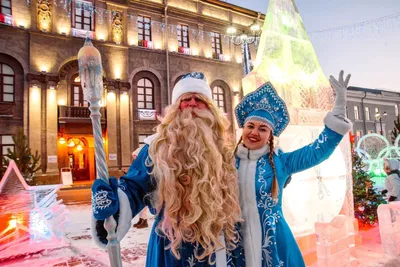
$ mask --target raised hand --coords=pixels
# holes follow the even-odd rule
[[[344,79],[344,72],[342,69],[339,74],[339,80],[335,79],[332,75],[329,80],[331,85],[331,86],[335,89],[336,93],[335,105],[332,111],[333,114],[339,117],[345,118],[346,116],[346,111],[347,93],[347,89],[351,75],[349,73],[346,77],[346,79]]]

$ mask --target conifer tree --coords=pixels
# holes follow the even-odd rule
[[[19,170],[29,185],[36,185],[35,173],[41,168],[40,161],[40,156],[37,150],[34,155],[33,153],[32,155],[31,150],[28,145],[27,138],[24,134],[23,128],[19,128],[16,134],[12,136],[14,144],[14,151],[8,149],[8,153],[7,156],[2,158],[3,166],[3,171],[5,171],[6,166],[8,166],[10,160],[14,160]]]
[[[354,213],[360,224],[365,226],[370,225],[374,225],[378,222],[377,209],[380,204],[385,204],[386,202],[383,198],[382,194],[374,188],[374,181],[372,181],[368,173],[364,170],[365,166],[360,157],[353,150],[352,155],[352,168],[353,186],[354,208]]]

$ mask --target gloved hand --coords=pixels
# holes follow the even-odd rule
[[[388,190],[385,189],[381,191],[381,193],[384,197],[388,192]]]
[[[339,74],[339,80],[337,80],[332,76],[331,75],[329,80],[331,84],[331,86],[335,89],[336,93],[335,105],[332,111],[333,115],[334,115],[340,118],[346,118],[346,111],[347,93],[347,89],[351,75],[349,73],[344,81],[343,77],[344,73],[342,69]]]
[[[114,177],[110,177],[108,185],[103,179],[96,179],[93,184],[92,189],[92,209],[95,220],[104,220],[109,217],[113,215],[117,214],[119,207],[119,203],[117,191],[118,189],[118,180]]]
[[[390,202],[398,200],[397,199],[397,197],[391,196],[390,196],[388,200]]]

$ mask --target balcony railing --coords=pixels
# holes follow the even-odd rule
[[[157,118],[157,112],[156,110],[142,109],[138,109],[138,112],[139,120],[156,120]]]
[[[59,106],[58,109],[59,119],[70,119],[74,120],[90,119],[90,111],[88,107],[68,106]],[[103,107],[100,108],[101,118],[102,120],[106,120],[106,109]]]

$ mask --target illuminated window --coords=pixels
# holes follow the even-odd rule
[[[13,153],[15,146],[11,135],[1,135],[0,138],[0,149],[2,153],[2,156],[7,156],[8,154],[8,149],[10,149]]]
[[[74,14],[71,16],[72,20],[72,27],[76,29],[78,29],[90,31],[94,31],[94,21],[95,23],[94,16],[94,8],[92,3],[77,1],[73,1],[72,3],[73,7],[72,9]]]
[[[152,82],[147,78],[142,78],[138,81],[137,85],[138,107],[140,109],[154,109],[154,86]]]
[[[369,107],[365,107],[365,120],[370,120],[370,112]]]
[[[149,17],[142,16],[138,16],[137,24],[138,28],[138,40],[143,40],[150,41],[152,40],[151,35],[151,18]]]
[[[11,0],[0,0],[1,8],[0,12],[1,14],[10,15],[12,14],[11,9]]]
[[[71,100],[71,104],[74,106],[84,107],[88,107],[89,105],[87,100],[83,92],[79,76],[79,74],[77,74],[72,77],[71,90],[72,91],[71,94],[72,99]]]
[[[179,47],[188,48],[190,47],[189,40],[189,27],[185,25],[178,25],[177,27],[178,45]]]
[[[354,106],[354,118],[355,120],[359,120],[359,111],[358,106]]]
[[[0,63],[0,102],[14,102],[15,77],[14,70],[9,66],[5,64]]]
[[[219,56],[217,55],[222,54],[221,33],[212,32],[211,34],[212,42],[212,47],[214,55],[215,56]]]
[[[225,101],[224,92],[223,88],[219,87],[220,86],[215,86],[213,89],[213,99],[217,105],[222,111],[226,112]]]

